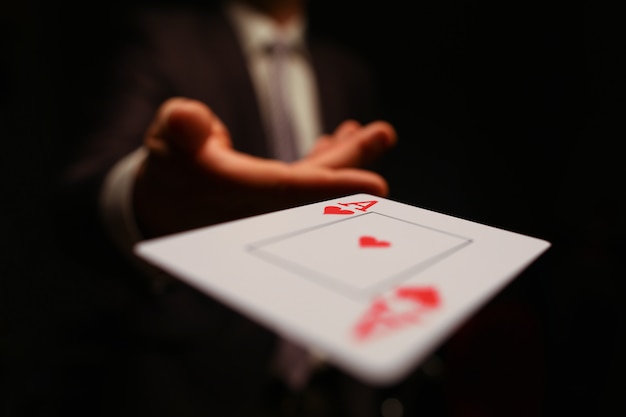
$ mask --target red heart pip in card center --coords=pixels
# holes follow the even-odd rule
[[[390,247],[392,244],[388,241],[380,240],[372,236],[361,236],[359,240],[359,245],[363,248],[381,248]]]

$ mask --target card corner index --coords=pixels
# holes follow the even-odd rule
[[[338,199],[334,199],[331,201],[335,201],[339,199],[344,200],[351,199],[370,199],[383,200],[384,198],[382,197],[367,193],[354,193],[356,194],[346,195],[338,198]]]

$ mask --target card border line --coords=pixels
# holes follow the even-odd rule
[[[359,301],[371,298],[376,289],[382,289],[390,286],[424,270],[450,256],[463,248],[473,243],[474,239],[396,217],[375,211],[370,211],[334,221],[306,228],[265,239],[246,245],[246,249],[249,253],[296,274],[307,280],[331,289],[352,299]],[[464,240],[464,241],[435,256],[403,270],[364,289],[356,289],[352,286],[342,283],[337,278],[266,252],[262,248],[267,245],[333,225],[367,215],[376,214],[399,221]]]

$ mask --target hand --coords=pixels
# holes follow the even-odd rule
[[[376,173],[358,168],[371,162],[395,144],[397,134],[387,122],[376,122],[363,126],[353,121],[344,122],[333,134],[321,137],[312,152],[301,160],[291,163],[254,157],[232,149],[229,132],[218,117],[206,106],[200,102],[182,98],[174,98],[165,102],[159,110],[145,138],[148,156],[136,179],[133,203],[139,227],[146,238],[153,237],[331,198],[361,192],[384,196],[389,192],[386,181]]]

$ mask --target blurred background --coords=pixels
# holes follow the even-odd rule
[[[389,157],[388,175],[393,199],[552,241],[553,247],[500,296],[523,300],[537,318],[541,340],[541,370],[533,382],[543,387],[543,415],[626,415],[623,376],[626,372],[626,303],[624,168],[621,143],[626,136],[623,120],[626,69],[623,26],[614,4],[599,2],[460,0],[413,2],[390,0],[382,2],[311,0],[313,28],[347,45],[373,66],[381,82],[383,116],[398,128],[400,144]],[[55,180],[88,122],[81,105],[103,93],[100,79],[106,72],[108,59],[124,36],[124,17],[134,5],[178,3],[173,1],[75,2],[22,0],[2,3],[0,19],[0,118],[2,125],[0,251],[0,416],[51,416],[58,398],[82,401],[76,384],[105,353],[97,342],[99,326],[94,306],[107,290],[112,301],[124,297],[102,283],[94,285],[72,256],[55,247],[48,208]]]

